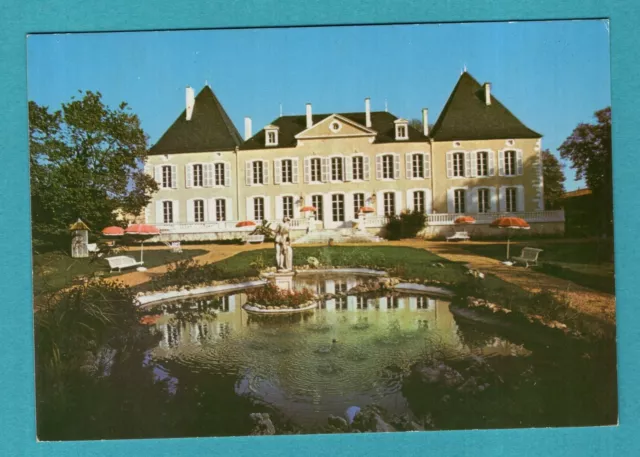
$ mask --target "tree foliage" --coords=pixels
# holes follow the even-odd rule
[[[545,209],[557,209],[560,205],[560,201],[565,191],[564,185],[565,177],[562,165],[556,157],[547,149],[542,152],[543,179],[544,187]]]
[[[142,166],[147,150],[147,137],[141,127],[139,119],[123,101],[116,109],[104,105],[100,92],[80,91],[81,97],[62,104],[61,109],[53,112],[33,101],[29,101],[29,135],[31,178],[31,196],[34,243],[59,242],[66,237],[68,224],[81,217],[92,229],[97,230],[116,223],[115,209],[137,214],[147,205],[157,186],[153,178],[144,174]]]
[[[607,107],[594,113],[597,122],[592,124],[584,123],[579,124],[559,148],[562,158],[571,160],[572,168],[576,170],[576,179],[585,179],[588,186],[592,191],[597,205],[594,217],[600,217],[601,233],[610,235],[612,232],[613,212],[612,152],[611,131],[611,108]]]

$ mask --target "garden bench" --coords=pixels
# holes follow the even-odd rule
[[[531,265],[537,266],[538,256],[544,250],[535,248],[527,247],[523,247],[520,257],[513,257],[510,259],[517,263],[523,263],[527,268]]]
[[[460,240],[465,241],[470,240],[470,238],[469,234],[465,231],[458,231],[460,232],[455,232],[453,236],[446,237],[446,242]]]
[[[265,236],[261,234],[258,234],[254,235],[248,235],[246,242],[249,243],[263,243],[265,238]]]
[[[171,249],[169,250],[173,253],[180,253],[184,252],[182,250],[180,241],[174,241],[170,242],[164,242],[165,245]]]
[[[116,268],[119,272],[123,268],[127,268],[141,265],[144,263],[136,261],[133,257],[127,256],[116,256],[112,257],[105,258],[109,264],[111,272]]]

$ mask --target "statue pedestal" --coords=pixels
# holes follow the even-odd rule
[[[267,279],[278,287],[283,290],[294,290],[293,279],[296,273],[293,271],[280,271],[275,273],[270,273],[265,276]]]

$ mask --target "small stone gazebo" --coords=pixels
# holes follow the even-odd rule
[[[69,229],[72,233],[71,250],[71,256],[74,258],[85,258],[89,256],[88,247],[88,237],[89,227],[79,218],[75,223],[70,226]]]

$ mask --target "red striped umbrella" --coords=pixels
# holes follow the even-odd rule
[[[140,238],[141,248],[141,252],[140,263],[143,264],[143,244],[145,239],[159,234],[160,230],[153,225],[149,224],[132,224],[124,230],[125,234]],[[145,270],[144,266],[139,268],[140,272],[141,271]]]
[[[245,227],[254,226],[257,224],[253,221],[248,220],[244,221],[241,221],[236,224],[236,227]]]
[[[471,216],[460,216],[454,220],[454,224],[459,225],[471,224],[475,224],[476,222],[475,218]]]
[[[304,213],[305,212],[316,212],[317,210],[317,208],[313,206],[305,206],[301,208],[300,211]]]
[[[367,206],[363,206],[365,207],[361,207],[360,210],[363,213],[371,213],[375,212],[375,209],[371,207]]]
[[[110,226],[105,228],[104,228],[101,233],[105,236],[120,236],[124,235],[124,229],[120,227],[116,226]]]
[[[502,228],[507,229],[507,260],[509,259],[510,243],[510,236],[511,230],[516,229],[523,229],[525,230],[530,229],[530,225],[523,219],[516,217],[500,217],[492,222],[489,226],[496,228]]]

